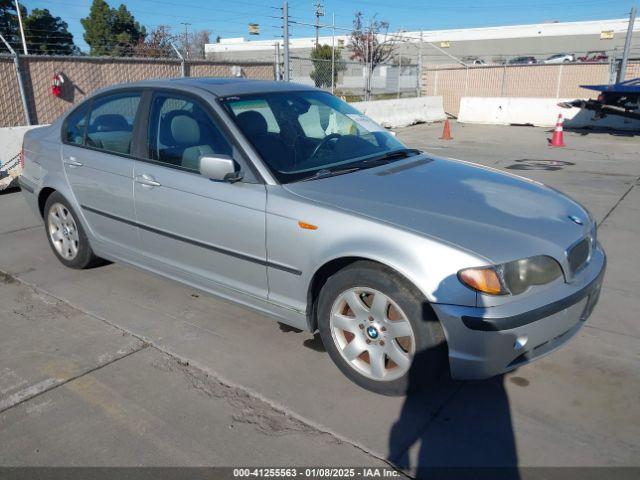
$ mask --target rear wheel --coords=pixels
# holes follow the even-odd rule
[[[385,395],[399,395],[437,383],[440,376],[446,369],[446,348],[443,331],[426,299],[412,284],[391,269],[373,262],[361,261],[349,266],[330,277],[320,292],[317,311],[319,331],[325,347],[333,360],[345,375],[363,388]]]
[[[44,219],[47,238],[52,249],[59,261],[69,268],[82,269],[100,264],[100,259],[96,257],[92,250],[82,226],[77,216],[65,198],[59,192],[54,192],[47,199],[44,210]]]

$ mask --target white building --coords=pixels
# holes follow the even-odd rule
[[[604,51],[611,57],[621,56],[629,19],[610,19],[575,22],[559,22],[522,25],[458,29],[415,31],[398,33],[392,32],[388,35],[398,41],[397,55],[407,56],[415,60],[422,41],[423,60],[427,63],[452,63],[448,54],[457,58],[474,57],[489,61],[517,56],[530,55],[542,59],[556,53],[570,53],[583,54],[589,51]],[[279,43],[282,51],[282,40],[246,40],[242,38],[228,38],[214,44],[204,45],[207,58],[230,61],[274,61],[275,44]],[[305,57],[315,44],[315,37],[289,39],[291,55]],[[335,35],[336,44],[348,45],[348,35]],[[640,57],[640,39],[636,33],[634,40],[634,50]],[[320,36],[320,43],[331,45],[333,40],[331,36]],[[640,31],[640,22],[636,22],[634,32]]]

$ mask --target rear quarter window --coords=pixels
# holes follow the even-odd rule
[[[86,145],[95,148],[109,152],[124,154],[130,154],[133,135],[133,126],[141,97],[140,92],[128,92],[109,95],[95,99],[92,104],[87,127],[86,140]]]
[[[88,105],[86,104],[72,112],[66,120],[63,127],[63,137],[65,142],[71,144],[80,145],[84,145],[84,137],[86,126],[86,118],[88,109]]]

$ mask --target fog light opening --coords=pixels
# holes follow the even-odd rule
[[[528,337],[525,335],[521,336],[519,336],[515,341],[514,346],[514,350],[518,351],[519,350],[523,349],[526,345],[528,341]]]

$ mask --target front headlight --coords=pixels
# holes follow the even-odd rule
[[[462,283],[480,292],[495,295],[516,295],[525,291],[531,286],[547,284],[562,276],[562,269],[556,260],[548,256],[540,255],[493,266],[465,269],[458,272],[458,277]]]

